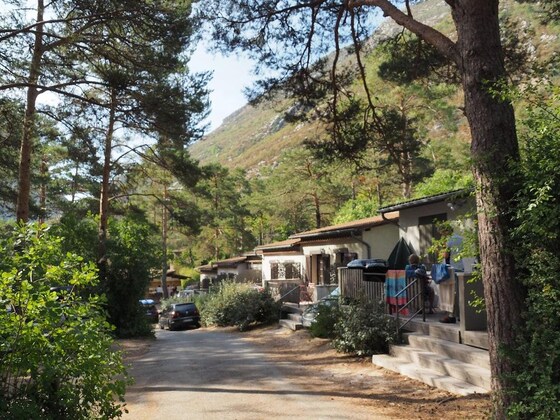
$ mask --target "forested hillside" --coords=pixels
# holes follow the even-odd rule
[[[4,384],[25,374],[38,387],[0,388],[0,418],[42,417],[120,417],[123,364],[108,356],[110,335],[134,336],[152,333],[139,311],[138,302],[154,279],[167,297],[166,277],[171,264],[192,283],[198,283],[197,266],[253,251],[255,246],[285,239],[295,233],[377,214],[382,205],[470,186],[476,194],[476,232],[471,242],[480,262],[488,324],[495,418],[558,418],[560,263],[560,111],[559,68],[560,0],[413,0],[329,1],[207,0],[202,8],[186,2],[140,0],[104,2],[93,0],[57,2],[11,0],[0,2],[0,215],[0,300],[7,305],[0,323],[0,335],[20,337],[0,352],[11,357]],[[203,138],[208,105],[208,73],[191,73],[188,64],[202,30],[221,51],[249,53],[266,76],[251,90],[255,106],[246,106],[229,117],[219,129]],[[77,363],[71,376],[52,365],[55,353]],[[402,27],[383,23],[372,36],[373,22],[380,11]],[[76,327],[82,320],[92,321],[86,329]],[[64,385],[72,384],[74,400]]]
[[[356,102],[349,101],[340,105],[347,117],[343,124],[348,137],[332,143],[329,123],[322,116],[328,104],[319,102],[312,108],[278,94],[253,106],[247,105],[228,117],[220,127],[190,147],[190,153],[203,164],[218,165],[233,171],[248,180],[247,189],[237,188],[248,194],[242,200],[249,213],[249,236],[259,243],[282,239],[295,232],[344,221],[371,216],[381,205],[471,185],[470,154],[470,132],[462,109],[463,93],[455,70],[414,37],[401,32],[395,24],[384,20],[366,46],[367,53],[365,63],[367,87],[375,97],[383,129],[362,137],[353,134]],[[542,77],[555,77],[546,66],[560,46],[558,27],[553,22],[543,23],[543,16],[534,5],[512,1],[502,3],[501,16],[503,24],[502,40],[506,53],[506,64],[512,80],[519,88]],[[453,38],[453,26],[443,0],[429,0],[415,5],[413,11],[415,18],[436,27]],[[364,86],[354,69],[354,78],[348,87],[360,101],[364,96]],[[346,54],[339,58],[340,66],[353,70],[356,64],[353,54]],[[524,115],[525,101],[518,101],[516,105],[519,116]],[[412,55],[417,65],[411,67],[408,63]]]

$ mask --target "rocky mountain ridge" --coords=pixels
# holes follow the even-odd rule
[[[203,164],[217,163],[230,168],[242,168],[251,176],[256,175],[263,166],[273,167],[278,160],[283,150],[299,146],[306,139],[313,139],[324,131],[318,122],[298,123],[290,123],[283,117],[290,112],[294,112],[289,108],[298,108],[291,100],[279,100],[275,102],[264,102],[257,106],[246,105],[233,113],[224,120],[221,126],[209,134],[202,140],[191,146],[190,153]],[[431,26],[436,26],[453,38],[453,26],[450,19],[449,9],[444,0],[428,0],[414,5],[413,14],[416,19]],[[381,40],[393,37],[403,29],[390,20],[384,20],[376,29],[368,45],[371,52]],[[558,35],[543,32],[535,35],[538,43],[544,45],[544,50],[554,51],[559,45]],[[462,131],[466,129],[465,124],[459,122],[456,130]],[[503,7],[507,10],[514,0],[508,0]],[[516,5],[516,10],[531,7]],[[454,102],[460,101],[460,98],[452,98]],[[469,137],[466,131],[462,137]],[[540,32],[543,28],[537,28]]]

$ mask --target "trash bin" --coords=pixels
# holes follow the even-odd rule
[[[363,270],[363,281],[384,282],[385,280],[385,276],[389,268],[387,260],[382,259],[357,259],[352,261],[347,264],[347,268],[352,269],[359,269]]]

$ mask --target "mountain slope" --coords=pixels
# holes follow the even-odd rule
[[[318,122],[293,124],[285,121],[283,117],[293,104],[289,99],[275,103],[265,102],[256,107],[246,105],[225,119],[221,126],[190,148],[192,156],[204,164],[219,163],[230,168],[241,168],[247,170],[250,176],[257,173],[260,167],[274,165],[278,160],[282,151],[302,144],[305,139],[312,139],[322,134],[323,130]],[[462,92],[458,89],[446,98],[448,106],[455,109],[455,115],[448,118],[448,124],[433,121],[431,126],[423,127],[427,141],[431,143],[431,152],[435,161],[441,155],[452,153],[463,156],[468,151],[469,135],[468,126],[460,111],[462,100]],[[559,49],[558,30],[545,27],[539,23],[531,5],[515,3],[511,0],[504,3],[504,13],[521,18],[522,24],[535,32],[529,47],[535,56],[548,56]],[[427,24],[434,26],[453,37],[453,26],[444,0],[428,0],[414,6],[413,13],[415,18]],[[399,33],[402,29],[390,20],[386,20],[377,29],[371,41],[372,51],[379,41]],[[382,104],[390,102],[386,97],[394,101],[395,92],[384,83],[377,78],[376,93]],[[374,54],[367,59],[369,79],[376,79],[375,68],[379,63],[379,59]]]

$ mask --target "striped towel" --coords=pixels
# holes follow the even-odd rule
[[[403,292],[397,298],[397,294],[406,287],[406,270],[388,270],[386,275],[385,284],[385,291],[386,301],[389,306],[389,312],[391,313],[395,312],[397,308],[407,303],[407,292]],[[408,315],[410,311],[406,308],[404,309],[400,309],[399,312],[402,315]]]

